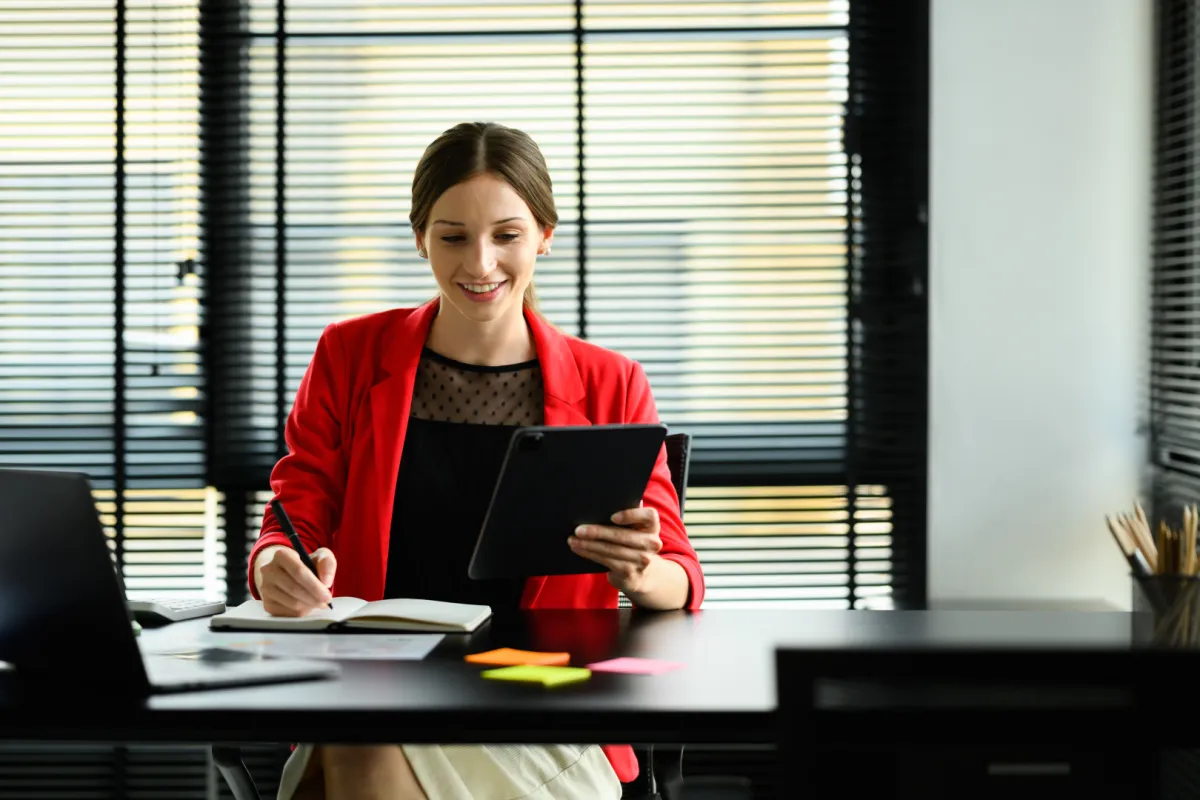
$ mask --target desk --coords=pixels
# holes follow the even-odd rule
[[[1129,614],[1093,612],[861,612],[715,609],[699,612],[541,611],[496,618],[471,636],[450,636],[422,662],[343,662],[342,679],[159,696],[115,706],[101,698],[73,704],[26,696],[0,682],[0,739],[159,742],[341,741],[480,742],[774,743],[776,647],[843,648],[868,642],[1023,643],[1042,648],[1093,647],[1128,650],[1131,636]],[[687,668],[655,677],[595,674],[589,682],[551,690],[479,679],[479,667],[462,662],[462,655],[501,646],[571,652],[575,665],[623,654],[685,662]],[[162,650],[218,641],[203,619],[142,632],[146,650]],[[100,654],[80,654],[80,669]]]

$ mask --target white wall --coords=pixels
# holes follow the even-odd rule
[[[1101,600],[1128,608],[1130,591],[1123,563],[1104,526],[1103,513],[1128,507],[1139,490],[1145,443],[1140,431],[1147,369],[1151,141],[1152,9],[1151,0],[932,0],[931,9],[930,363],[929,588],[931,602],[1004,599]]]

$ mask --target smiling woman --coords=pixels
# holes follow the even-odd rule
[[[536,256],[548,254],[558,218],[546,163],[536,143],[524,132],[493,123],[462,123],[447,131],[429,145],[415,170],[410,218],[420,256],[429,260],[448,314],[440,310],[430,334],[430,349],[459,350],[467,363],[481,364],[485,358],[501,359],[492,363],[516,363],[533,357],[532,344],[520,314],[514,313],[514,305],[538,310],[532,281]]]
[[[415,171],[411,222],[418,254],[429,260],[440,296],[420,307],[395,309],[331,324],[321,336],[285,426],[288,452],[273,469],[271,483],[317,567],[319,577],[307,570],[281,534],[270,508],[250,560],[250,587],[271,614],[302,616],[339,595],[369,599],[414,597],[490,606],[495,612],[548,608],[616,608],[620,591],[634,604],[647,609],[699,608],[705,590],[700,566],[683,526],[663,451],[637,508],[623,510],[607,524],[562,531],[562,547],[603,566],[598,573],[486,581],[469,579],[466,569],[510,440],[517,428],[530,425],[599,425],[659,422],[649,384],[640,365],[625,356],[559,332],[537,313],[532,284],[536,258],[548,252],[558,219],[546,165],[537,145],[523,132],[495,124],[464,123],[445,132],[427,148]],[[370,748],[302,746],[295,751],[284,774],[280,796],[300,798],[536,796],[545,800],[582,796],[614,800],[639,769],[630,747],[593,745],[424,747],[397,744]]]
[[[496,356],[519,359],[532,357],[531,345],[519,312],[520,305],[534,306],[532,283],[535,257],[547,253],[554,228],[535,219],[523,198],[507,182],[491,173],[480,173],[446,190],[433,205],[433,221],[415,232],[420,255],[428,258],[446,305],[431,331],[432,347],[436,350],[438,341],[464,339],[466,334],[477,341],[472,349],[485,348]],[[483,356],[480,351],[468,355]]]
[[[536,296],[531,282],[533,257],[549,253],[553,231],[558,221],[550,177],[543,157],[536,143],[524,132],[493,123],[462,123],[440,135],[426,150],[414,174],[410,219],[422,257],[440,250],[426,249],[427,231],[451,249],[474,244],[472,237],[481,234],[510,249],[505,250],[506,263],[516,266],[528,266],[521,295],[526,305],[536,308]],[[497,252],[483,247],[468,254],[483,259]],[[503,215],[490,223],[487,216],[498,213]],[[440,287],[446,288],[441,275],[437,275]],[[483,213],[482,219],[464,219]],[[436,275],[439,259],[433,262]]]

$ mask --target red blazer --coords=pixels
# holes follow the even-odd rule
[[[332,593],[371,601],[383,598],[396,482],[419,359],[438,306],[437,299],[415,309],[396,309],[328,325],[299,387],[285,430],[288,453],[276,465],[270,478],[274,494],[285,506],[299,536],[309,551],[328,546],[339,560]],[[544,385],[544,421],[547,426],[659,422],[650,386],[640,365],[624,356],[559,332],[538,315],[527,311]],[[690,585],[687,608],[698,609],[705,593],[702,571],[680,518],[678,498],[671,482],[664,449],[660,454],[642,502],[659,510],[663,546],[661,555],[682,565]],[[521,608],[616,608],[619,594],[603,574],[530,577],[521,600]],[[257,599],[252,566],[262,547],[288,543],[268,505],[261,533],[250,555],[249,587]],[[620,779],[627,782],[637,776],[637,762],[628,746],[604,748]]]

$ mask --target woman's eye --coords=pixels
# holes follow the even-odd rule
[[[464,242],[467,237],[463,235],[447,235],[440,237],[442,241],[448,244],[456,244]],[[503,243],[510,243],[515,241],[519,238],[520,234],[512,233],[507,234],[499,234],[494,238]]]

